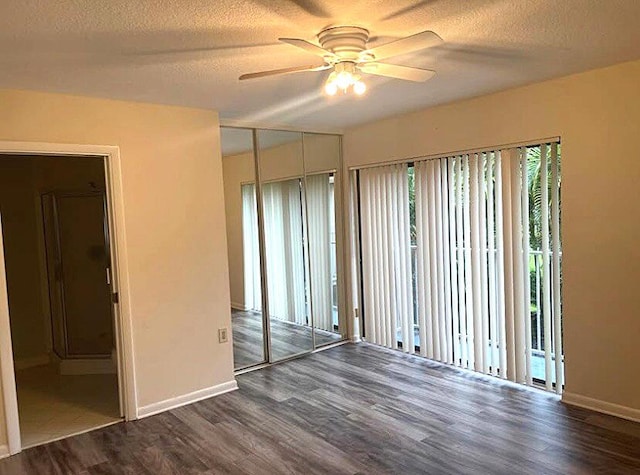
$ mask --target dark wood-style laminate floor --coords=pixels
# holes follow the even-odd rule
[[[237,474],[416,473],[527,474],[640,473],[640,424],[563,405],[554,396],[516,387],[414,357],[366,344],[348,344],[238,377],[240,390],[130,423],[124,423],[29,450],[0,462],[0,475],[63,473],[98,474],[205,474],[228,473]]]
[[[241,311],[232,309],[232,318],[234,365],[237,369],[260,363],[265,361],[264,353],[262,317],[260,313],[252,311]],[[272,355],[274,362],[303,352],[313,350],[312,329],[308,326],[300,325],[271,318],[270,326],[272,345]],[[320,346],[340,341],[343,337],[339,334],[316,329],[315,334],[316,345]]]

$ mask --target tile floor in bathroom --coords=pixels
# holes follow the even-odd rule
[[[119,421],[119,405],[117,379],[116,374],[96,375],[59,375],[55,366],[47,365],[16,371],[16,376],[20,427],[23,449]]]

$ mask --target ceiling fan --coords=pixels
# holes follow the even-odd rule
[[[303,39],[289,38],[279,38],[280,41],[302,49],[324,59],[322,64],[299,66],[240,75],[240,80],[245,80],[300,72],[332,70],[325,83],[325,92],[330,95],[334,95],[340,90],[346,93],[350,88],[358,95],[364,94],[366,86],[360,77],[362,73],[418,82],[426,81],[434,76],[435,72],[431,70],[385,63],[379,61],[392,57],[409,53],[439,44],[443,40],[432,31],[426,31],[368,49],[369,31],[363,28],[354,26],[337,26],[325,29],[318,34],[319,46]]]

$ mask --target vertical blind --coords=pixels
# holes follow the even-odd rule
[[[543,381],[547,389],[561,392],[563,383],[562,365],[560,207],[559,143],[474,153],[414,162],[413,174],[414,200],[408,189],[411,182],[406,164],[367,168],[359,171],[363,294],[366,339],[375,343],[412,353],[417,347],[421,356],[526,384]]]
[[[411,275],[411,254],[409,206],[409,194],[407,180],[407,164],[401,164],[361,170],[360,174],[361,197],[363,271],[365,312],[367,334],[370,341],[393,348],[398,348],[398,332],[399,330],[404,351],[411,352],[413,347],[413,313]]]
[[[306,280],[305,275],[302,201],[300,178],[285,181],[268,183],[262,185],[264,211],[266,259],[268,280],[269,310],[270,317],[292,322],[303,325],[308,324],[306,306]]]
[[[332,200],[333,192],[329,174],[308,175],[305,180],[308,223],[308,227],[310,282],[310,292],[315,327],[327,331],[333,331],[332,281],[331,248],[331,235],[334,228],[331,210],[333,205]]]
[[[302,181],[298,179],[263,184],[263,195],[265,227],[265,246],[268,257],[267,262],[270,316],[299,324],[310,324],[306,304],[311,301],[315,327],[327,331],[334,331],[333,283],[336,277],[335,254],[335,219],[332,211],[334,203],[333,173],[306,176],[304,182],[308,221],[303,225]],[[245,309],[256,311],[261,311],[261,292],[257,210],[255,184],[249,183],[241,186],[242,200],[243,253]],[[305,228],[308,241],[309,266],[305,265]]]
[[[262,305],[261,298],[260,266],[257,210],[255,185],[252,183],[241,185],[242,201],[243,256],[244,278],[244,305],[246,310],[257,311],[261,311]]]

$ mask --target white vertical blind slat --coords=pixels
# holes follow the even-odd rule
[[[445,343],[446,347],[445,362],[450,364],[454,361],[453,357],[452,334],[453,329],[452,318],[452,295],[450,257],[450,238],[449,234],[450,230],[451,217],[449,211],[449,190],[448,159],[438,160],[440,166],[441,174],[441,201],[442,216],[441,220],[442,242],[443,284],[444,282],[444,319]]]
[[[375,206],[375,225],[372,230],[376,246],[376,250],[374,262],[376,263],[376,286],[375,295],[379,301],[376,301],[376,332],[377,340],[374,342],[386,346],[386,336],[383,323],[383,316],[386,310],[385,307],[384,296],[380,295],[384,293],[384,274],[383,269],[385,264],[382,250],[383,246],[382,242],[382,233],[380,229],[382,225],[381,220],[381,204],[382,196],[381,177],[378,175],[373,175],[373,195]]]
[[[440,356],[439,360],[445,362],[448,360],[448,351],[446,335],[446,331],[445,290],[443,236],[443,220],[442,197],[442,176],[440,162],[439,160],[433,160],[432,164],[434,172],[433,180],[434,200],[436,224],[435,232],[436,236],[437,261],[436,259],[437,275],[436,281],[438,300],[437,298],[438,308],[437,316],[438,328],[438,345],[440,352]]]
[[[532,385],[533,379],[531,362],[532,340],[531,317],[531,288],[529,276],[530,254],[530,236],[529,215],[530,211],[529,198],[528,158],[528,149],[525,147],[521,147],[520,164],[522,172],[521,201],[522,202],[523,252],[523,267],[524,299],[523,303],[524,307],[525,329],[525,360],[526,384]]]
[[[456,167],[456,159],[452,157],[447,159],[448,175],[448,193],[449,215],[449,254],[450,274],[451,296],[452,351],[453,364],[460,365],[461,355],[459,340],[460,331],[459,324],[459,313],[458,276],[456,259],[457,257],[456,245],[457,239],[456,235],[457,217],[456,202],[457,204],[456,181],[455,173]]]
[[[457,258],[458,294],[458,304],[459,312],[457,317],[459,322],[460,332],[459,344],[461,352],[461,365],[465,368],[469,368],[468,345],[467,346],[466,305],[465,271],[464,234],[464,203],[463,180],[463,156],[456,157],[456,236]]]
[[[371,219],[371,204],[372,200],[370,190],[369,170],[362,170],[360,173],[360,195],[361,229],[362,237],[361,241],[362,263],[363,271],[362,275],[363,283],[363,297],[365,329],[366,334],[365,338],[372,342],[377,341],[376,334],[375,318],[374,317],[376,311],[373,299],[374,280],[377,274],[375,270],[374,248]]]
[[[429,267],[428,257],[428,235],[425,235],[425,230],[428,224],[428,219],[425,206],[426,194],[424,166],[424,162],[418,162],[414,168],[416,229],[416,239],[418,243],[416,251],[417,255],[417,277],[418,321],[419,329],[420,351],[420,356],[427,356],[427,344],[428,326],[430,321],[427,291],[428,290],[427,275]]]
[[[408,325],[407,319],[408,317],[408,307],[406,304],[408,296],[406,286],[404,285],[405,279],[409,278],[406,272],[405,258],[404,251],[406,246],[398,246],[396,255],[398,274],[398,287],[399,302],[398,306],[399,312],[398,318],[400,326],[400,333],[402,341],[402,348],[404,352],[411,352],[411,347],[409,346]],[[395,227],[394,231],[397,235],[396,239],[401,240],[405,239],[404,227],[409,225],[404,213],[405,203],[394,199],[394,204],[399,212],[399,226]],[[394,198],[402,195],[404,190],[400,181],[394,180],[393,184],[394,194]]]
[[[542,274],[543,302],[544,338],[545,372],[545,385],[547,390],[552,390],[552,364],[551,319],[551,294],[550,273],[551,269],[550,262],[549,231],[549,194],[548,185],[549,181],[548,176],[548,148],[546,144],[541,145],[541,160],[540,164],[541,170],[541,209],[542,247]]]
[[[464,229],[464,245],[465,281],[466,321],[467,335],[466,342],[469,368],[476,369],[475,360],[474,335],[475,337],[474,319],[475,305],[474,307],[473,271],[472,273],[471,230],[470,189],[470,156],[465,155],[463,162],[463,185],[464,191],[463,195],[464,217],[463,225]]]
[[[407,315],[407,321],[409,337],[409,352],[414,354],[415,348],[414,317],[415,317],[414,308],[414,304],[412,272],[413,259],[412,259],[411,236],[411,219],[409,206],[409,202],[407,199],[404,203],[405,224],[402,228],[404,231],[405,236],[403,240],[405,244],[403,248],[404,254],[404,266],[406,277],[404,281],[405,287]],[[409,196],[409,186],[407,180],[402,180],[403,188],[402,196]]]
[[[403,351],[409,353],[414,350],[409,341],[409,313],[411,305],[408,304],[408,300],[411,299],[411,293],[407,288],[406,283],[410,276],[410,262],[407,270],[406,252],[410,245],[410,240],[407,239],[407,231],[409,228],[409,220],[405,210],[408,203],[399,199],[406,191],[407,176],[404,180],[400,179],[401,167],[398,167],[398,169],[394,174],[393,186],[394,192],[394,203],[399,213],[399,226],[395,227],[398,241],[404,244],[397,247],[396,259],[397,257],[396,267],[399,271],[397,276],[398,280],[398,293],[400,300],[398,307],[399,311],[398,319],[400,324]]]
[[[432,261],[434,257],[432,249],[432,237],[430,232],[431,224],[431,212],[430,203],[431,201],[429,183],[429,174],[428,163],[424,163],[422,168],[423,178],[422,182],[424,186],[425,198],[425,202],[423,208],[424,217],[423,226],[423,235],[426,258],[425,267],[425,279],[424,284],[428,297],[425,302],[425,310],[427,314],[426,329],[426,338],[424,342],[428,358],[434,358],[434,352],[433,335],[434,331],[433,318],[433,291],[432,283],[433,275],[432,271],[433,265]]]
[[[429,195],[428,203],[429,207],[429,228],[428,228],[430,248],[430,278],[431,312],[431,326],[432,330],[430,339],[433,350],[433,358],[439,361],[441,360],[440,347],[439,310],[438,275],[437,224],[435,198],[435,180],[434,161],[427,161],[427,167],[428,179],[427,184]]]
[[[489,328],[491,348],[489,355],[489,361],[491,368],[491,375],[498,375],[499,359],[499,354],[497,350],[498,344],[497,310],[498,306],[496,289],[497,283],[496,262],[495,223],[494,212],[495,208],[494,201],[494,182],[495,152],[488,153],[487,160],[486,178],[487,188],[487,218],[488,240],[488,258],[489,304]]]
[[[481,263],[480,229],[480,221],[479,190],[478,177],[479,159],[478,154],[471,154],[469,160],[469,170],[470,210],[471,218],[470,222],[471,246],[472,295],[473,315],[473,321],[474,361],[474,369],[477,371],[483,371],[484,365],[484,349],[482,331]]]
[[[489,374],[490,368],[489,358],[490,350],[488,345],[489,325],[488,281],[487,230],[487,219],[486,180],[485,170],[488,154],[478,154],[478,174],[479,224],[480,258],[481,310],[482,337],[483,359],[482,371]]]
[[[524,383],[526,378],[525,355],[525,314],[524,281],[528,276],[524,269],[523,262],[523,230],[522,203],[521,196],[522,192],[521,159],[519,149],[512,149],[511,168],[511,192],[512,232],[513,286],[514,344],[515,362],[515,382]]]
[[[555,390],[557,394],[561,394],[563,389],[564,379],[562,360],[562,334],[561,311],[561,266],[560,255],[561,251],[560,234],[560,186],[558,148],[558,143],[551,143],[551,157],[552,179],[551,183],[552,199],[552,241],[553,269],[552,273],[553,279],[553,302],[554,306],[553,313],[554,352],[555,362],[556,386]]]
[[[506,377],[513,382],[516,379],[515,325],[514,304],[514,291],[513,284],[515,276],[513,270],[513,235],[512,194],[511,163],[513,160],[513,152],[510,148],[509,150],[503,150],[501,154],[502,191],[503,243],[504,265],[504,290],[506,357]]]
[[[384,196],[383,209],[382,213],[385,225],[384,240],[385,238],[384,254],[387,265],[386,269],[396,269],[394,256],[398,249],[389,245],[394,242],[396,228],[398,208],[394,207],[393,198],[393,166],[383,175],[384,181]],[[396,299],[398,299],[397,288],[395,281],[396,277],[396,272],[392,273],[388,271],[384,273],[385,277],[385,292],[386,306],[387,310],[385,314],[385,330],[387,345],[391,348],[398,348],[398,341],[396,337],[397,320],[398,316],[396,310]]]
[[[495,155],[495,189],[496,245],[497,249],[496,253],[497,261],[497,329],[499,353],[499,359],[500,377],[507,379],[507,374],[506,323],[505,278],[504,226],[503,218],[504,214],[503,205],[504,200],[503,196],[502,157],[502,151],[497,151]]]

